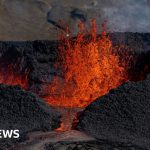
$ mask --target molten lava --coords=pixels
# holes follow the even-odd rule
[[[22,75],[17,72],[17,69],[14,68],[15,65],[11,64],[10,65],[3,67],[0,69],[0,83],[3,83],[9,85],[18,85],[22,87],[24,89],[28,89],[28,71],[25,71]]]
[[[95,20],[93,20],[90,31],[86,31],[82,23],[79,24],[79,31],[76,38],[70,38],[64,34],[60,38],[61,42],[59,46],[59,54],[58,63],[55,65],[59,71],[61,69],[61,73],[53,79],[49,87],[50,95],[46,99],[48,103],[54,106],[69,107],[84,107],[86,106],[98,97],[99,97],[105,94],[110,90],[118,86],[127,80],[126,77],[126,71],[124,67],[124,62],[121,61],[120,58],[113,47],[109,35],[106,34],[105,28],[103,25],[103,30],[101,36],[96,36],[98,35],[97,28]],[[67,35],[69,35],[69,30],[67,30]]]

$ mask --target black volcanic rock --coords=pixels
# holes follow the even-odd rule
[[[36,97],[33,93],[24,91],[20,87],[16,86],[9,86],[2,84],[0,84],[0,129],[5,130],[14,130],[18,129],[20,132],[20,138],[18,139],[12,139],[14,138],[8,139],[3,139],[5,138],[0,139],[0,149],[6,149],[6,147],[9,147],[12,143],[16,143],[17,141],[24,140],[28,132],[37,131],[41,130],[42,131],[50,131],[58,127],[60,122],[60,115],[54,108],[50,107],[43,102],[40,98]]]
[[[150,49],[150,34],[148,33],[136,33],[128,32],[122,33],[120,32],[116,33],[118,32],[110,34],[110,37],[113,43],[113,45],[123,45],[127,46],[134,51],[141,52],[145,51],[149,51]]]
[[[136,145],[145,149],[150,149],[150,75],[144,81],[134,82],[129,82],[124,84],[117,88],[112,90],[104,96],[99,98],[88,106],[84,111],[79,118],[79,123],[77,127],[78,129],[87,133],[95,137],[100,140],[106,140],[114,142],[119,142],[126,145]]]
[[[132,145],[126,146],[128,145],[124,145],[120,143],[114,143],[106,141],[90,141],[88,142],[59,142],[52,144],[47,145],[45,149],[46,150],[63,150],[61,149],[66,150],[144,150],[143,148],[136,146]]]
[[[28,72],[27,77],[29,82],[28,86],[29,84],[28,90],[29,90],[40,95],[45,95],[44,91],[42,91],[44,85],[44,88],[51,80],[55,74],[56,70],[53,66],[57,58],[58,42],[56,41],[28,41],[24,42],[0,42],[0,73],[2,73],[2,77],[4,72],[3,70],[5,70],[5,76],[7,76],[7,70],[9,70],[8,66],[12,64],[13,68],[11,68],[13,72],[17,72],[17,74],[21,76],[25,75],[25,72]]]

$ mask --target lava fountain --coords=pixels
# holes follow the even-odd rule
[[[97,28],[95,19],[91,21],[91,27],[89,31],[87,31],[82,23],[79,23],[79,30],[76,38],[69,38],[66,34],[61,34],[60,39],[59,52],[58,61],[56,65],[57,69],[61,71],[60,75],[55,77],[52,81],[49,87],[49,91],[50,95],[46,97],[46,101],[50,104],[54,106],[72,108],[76,108],[78,107],[83,108],[89,104],[98,97],[99,97],[105,94],[110,90],[118,86],[127,80],[126,73],[125,64],[120,58],[118,54],[114,48],[108,34],[106,32],[104,23],[102,26],[103,31],[102,31],[101,35],[97,36],[98,34]],[[70,35],[69,31],[67,28],[67,35]]]

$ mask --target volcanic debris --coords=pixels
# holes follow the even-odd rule
[[[87,133],[91,135],[100,140],[105,140],[113,142],[118,142],[127,145],[135,145],[143,148],[144,149],[150,149],[150,75],[145,80],[137,82],[129,82],[118,87],[118,88],[111,90],[108,94],[104,96],[99,98],[88,106],[79,117],[79,123],[77,127],[78,129]]]
[[[19,130],[20,135],[20,139],[6,138],[8,139],[1,138],[0,141],[0,149],[3,150],[15,143],[19,141],[25,140],[27,132],[38,131],[50,131],[58,127],[60,122],[60,114],[53,108],[45,104],[40,98],[36,97],[33,93],[29,92],[27,92],[19,87],[20,86],[9,86],[2,84],[0,84],[0,129],[3,130]]]

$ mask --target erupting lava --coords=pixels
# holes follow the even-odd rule
[[[61,42],[59,46],[59,55],[58,62],[56,65],[57,69],[62,71],[61,73],[53,79],[49,87],[50,95],[46,99],[48,103],[54,106],[67,107],[84,107],[86,106],[98,97],[106,94],[109,90],[114,88],[126,81],[126,71],[124,67],[124,62],[121,61],[118,55],[113,48],[112,43],[110,39],[105,30],[103,30],[101,36],[97,36],[97,29],[96,22],[94,19],[92,22],[90,31],[85,31],[84,25],[81,22],[79,25],[79,31],[76,38],[70,38],[64,34],[60,37]],[[67,30],[67,35],[69,35],[69,30]],[[103,29],[105,28],[103,24]]]

